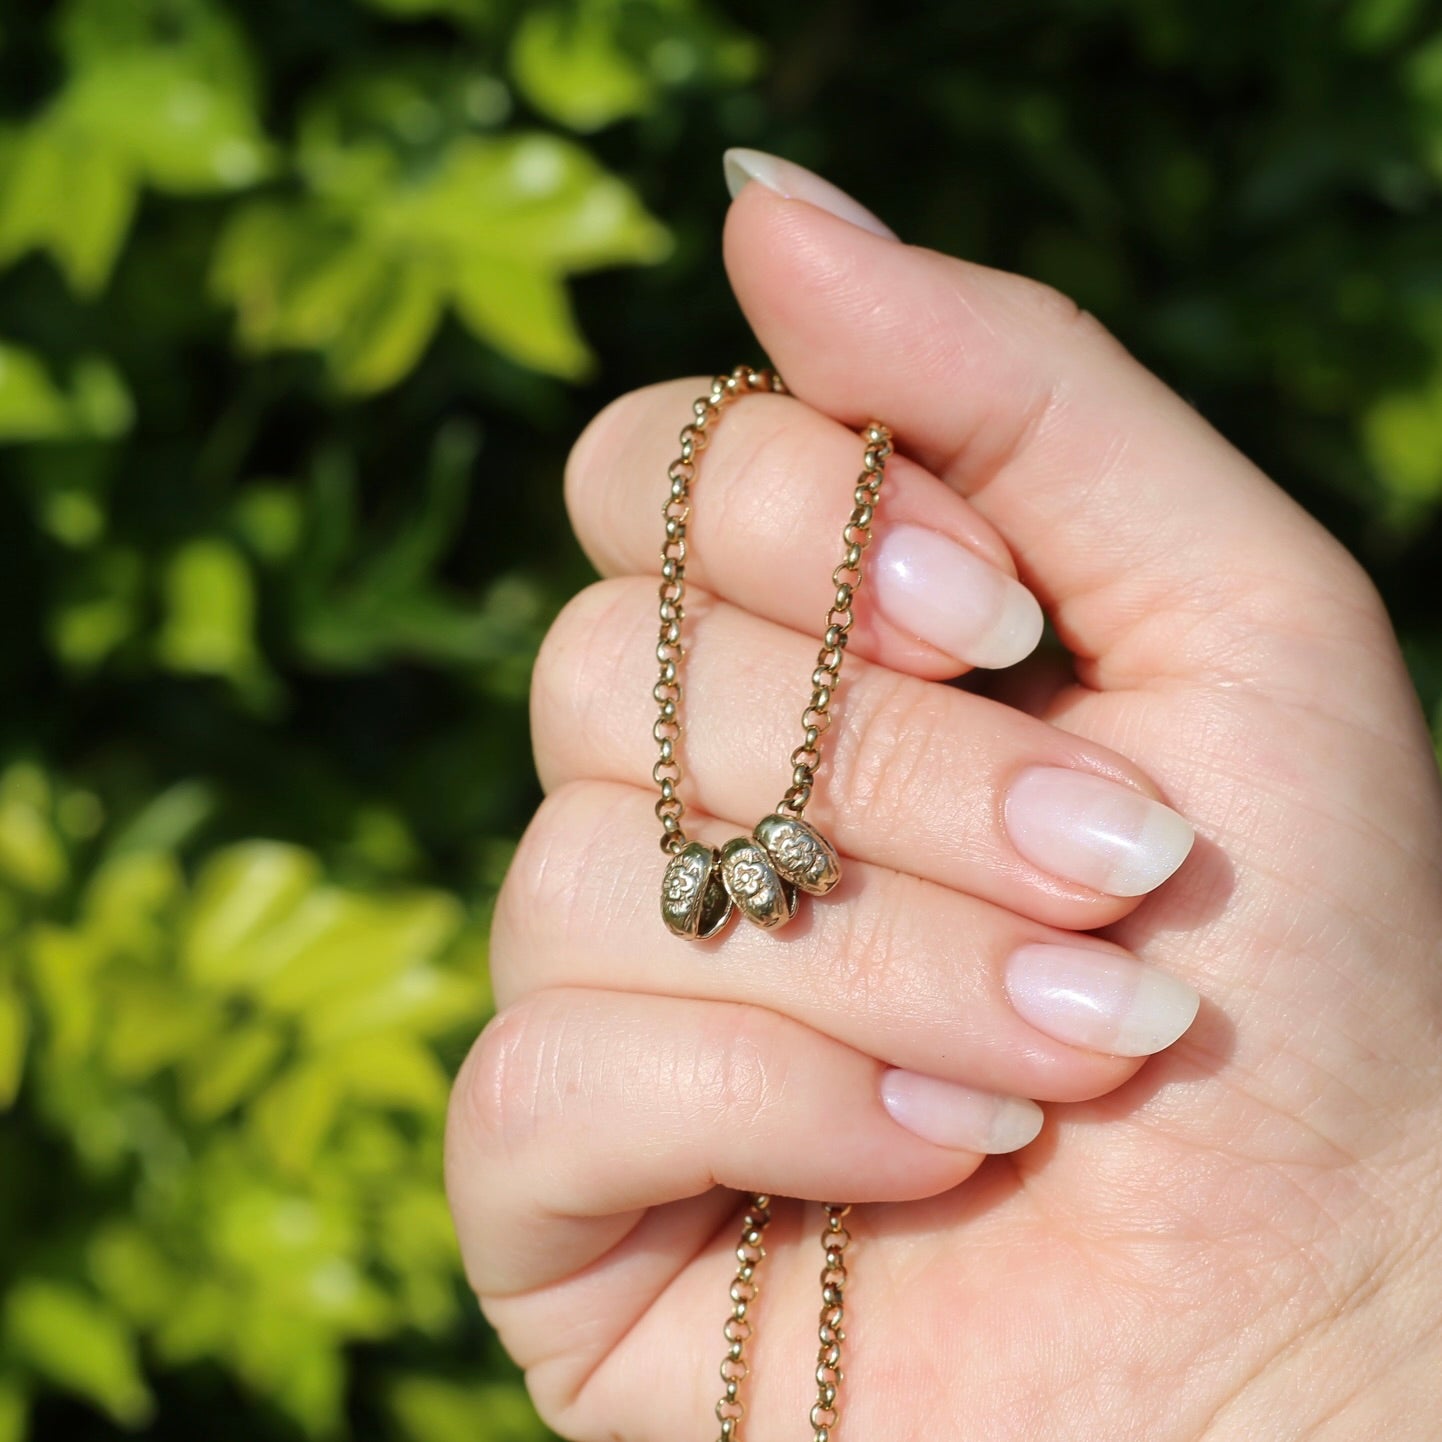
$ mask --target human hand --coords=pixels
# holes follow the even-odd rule
[[[777,937],[742,927],[700,951],[662,932],[649,766],[658,485],[697,381],[650,389],[611,407],[578,445],[568,482],[578,531],[609,579],[559,621],[537,668],[537,759],[550,796],[522,845],[499,908],[492,955],[500,1010],[457,1082],[448,1176],[471,1280],[551,1424],[569,1437],[646,1440],[704,1428],[714,1400],[738,1198],[723,1187],[871,1202],[855,1214],[843,1427],[852,1435],[1173,1442],[1430,1436],[1442,1312],[1433,1188],[1442,1140],[1441,803],[1432,753],[1385,614],[1361,570],[1322,530],[1074,307],[1035,284],[908,247],[752,183],[732,206],[726,258],[738,299],[796,397],[743,400],[723,417],[696,484],[690,583],[717,599],[689,611],[687,772],[696,808],[747,828],[780,791],[859,445],[845,427],[884,419],[898,440],[826,772],[809,812],[852,859],[843,887]],[[817,1244],[794,1208],[771,1225],[748,1391],[748,1442],[770,1442],[800,1428],[812,1396]],[[933,681],[1022,646],[1024,599],[988,577],[1011,561],[1076,659],[1076,677],[1018,687],[1015,710]],[[1144,1068],[1106,1048],[1160,1046],[1185,1015],[1185,993],[1118,960],[1079,1008],[1040,974],[1008,977],[1008,957],[1039,942],[1138,958],[1201,991],[1203,1011],[1182,1040]],[[1119,826],[1144,844],[1107,851],[1084,843],[1085,798],[1025,795],[1040,766],[1124,781]],[[951,558],[909,591],[886,537],[919,523],[995,563],[983,574]],[[1160,793],[1198,828],[1198,847],[1174,880],[1140,907],[1105,890],[1150,891],[1186,845],[1167,813],[1124,801]],[[979,1152],[1024,1142],[1035,1113],[998,1095],[1061,1102],[1030,1146],[977,1167]],[[958,614],[988,584],[999,606]]]

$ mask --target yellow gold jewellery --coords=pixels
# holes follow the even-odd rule
[[[832,720],[831,707],[854,614],[853,604],[892,445],[889,429],[873,421],[861,434],[866,447],[853,495],[854,507],[843,530],[844,555],[832,575],[834,593],[812,681],[812,694],[802,717],[803,741],[791,754],[792,782],[773,813],[760,820],[750,837],[735,837],[719,850],[699,841],[688,841],[680,824],[685,807],[678,793],[682,687],[680,676],[690,493],[699,457],[723,408],[741,396],[755,392],[786,393],[782,379],[772,370],[740,367],[714,379],[709,394],[693,402],[693,418],[680,432],[681,454],[668,466],[669,493],[665,506],[657,654],[660,670],[653,694],[659,709],[652,731],[660,752],[652,774],[662,794],[654,809],[662,825],[661,847],[670,857],[661,882],[661,914],[671,933],[687,939],[709,939],[723,931],[735,909],[764,930],[784,926],[795,914],[799,891],[822,896],[838,883],[842,871],[834,846],[801,816],[813,790],[822,739]]]
[[[684,939],[717,937],[737,910],[762,929],[780,928],[795,914],[799,891],[823,896],[837,884],[842,870],[834,846],[801,816],[812,794],[847,641],[854,619],[853,604],[892,445],[889,429],[873,421],[862,433],[865,449],[853,496],[853,509],[843,531],[844,553],[832,576],[834,592],[802,722],[803,740],[791,755],[791,783],[774,812],[761,820],[749,837],[735,837],[719,850],[686,837],[680,825],[685,806],[680,798],[681,670],[690,489],[697,475],[697,460],[722,409],[742,395],[759,392],[786,393],[775,371],[742,367],[714,379],[709,394],[693,402],[693,418],[680,432],[681,453],[668,469],[669,495],[665,505],[657,655],[661,672],[652,693],[659,709],[652,731],[660,752],[652,773],[661,793],[655,809],[662,826],[661,847],[670,856],[662,878],[661,913],[667,928]],[[771,1196],[752,1194],[735,1251],[738,1266],[729,1293],[732,1307],[722,1333],[728,1346],[719,1370],[725,1389],[715,1408],[720,1442],[739,1442],[744,1409],[739,1390],[749,1371],[745,1349],[753,1331],[752,1306],[758,1294],[757,1269],[765,1254],[763,1235],[771,1219]],[[847,1204],[825,1203],[815,1402],[808,1413],[814,1442],[830,1442],[838,1421],[848,1247]]]

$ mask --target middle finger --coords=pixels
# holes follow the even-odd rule
[[[906,676],[854,656],[848,661],[835,702],[817,789],[806,816],[846,855],[956,888],[1051,925],[1086,930],[1116,921],[1179,866],[1193,841],[1190,826],[1158,800],[1150,781],[1124,757],[1021,712],[962,690]],[[679,796],[711,815],[761,817],[774,809],[787,783],[817,642],[696,591],[688,596]],[[648,579],[626,578],[597,583],[568,604],[541,647],[532,688],[532,728],[539,774],[548,791],[573,780],[602,779],[647,786],[657,752],[652,738],[655,586]]]

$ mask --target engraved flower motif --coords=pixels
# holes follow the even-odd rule
[[[696,870],[689,867],[677,867],[672,869],[667,879],[665,893],[668,900],[677,906],[689,903],[699,888],[700,878]]]
[[[827,860],[823,852],[804,833],[792,831],[786,834],[775,848],[777,857],[787,871],[794,875],[810,880],[817,880],[826,870]]]
[[[753,860],[742,860],[733,866],[731,874],[733,889],[749,897],[754,897],[767,886],[767,871],[760,862]]]

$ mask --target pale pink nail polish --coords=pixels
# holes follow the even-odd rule
[[[749,181],[755,181],[784,197],[802,200],[860,228],[887,239],[897,240],[896,234],[876,216],[835,185],[803,167],[783,158],[757,150],[733,148],[723,152],[723,167],[729,191],[734,198]]]
[[[1012,783],[1004,803],[1004,826],[1017,852],[1040,870],[1114,896],[1128,897],[1146,894],[1171,876],[1186,858],[1194,841],[1194,830],[1177,812],[1129,787],[1094,774],[1068,768],[1036,766],[1023,771]]]
[[[895,626],[966,664],[987,668],[1008,667],[1033,652],[1044,627],[1042,610],[1032,593],[1022,584],[965,547],[930,529],[906,523],[885,529],[869,562],[877,606]]]
[[[1008,958],[1004,974],[1005,991],[1016,1012],[1034,1027],[1063,1042],[1119,1056],[1148,1056],[1172,1044],[1188,1029],[1198,1012],[1200,997],[1186,982],[1123,954],[1088,947],[1032,943],[1018,949]]]
[[[984,1092],[938,1078],[893,1068],[884,1073],[881,1084],[881,1101],[892,1118],[905,1128],[935,1145],[984,1153],[1004,1153],[1016,1150],[1033,1140],[1042,1126],[1043,1112],[1032,1100]]]

